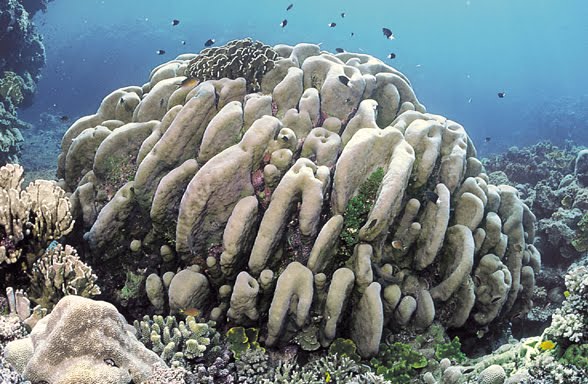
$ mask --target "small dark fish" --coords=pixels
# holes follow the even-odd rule
[[[338,76],[339,81],[346,86],[348,86],[349,80],[349,78],[343,75],[339,75],[341,76]]]
[[[293,7],[293,3],[291,3],[291,4],[287,6],[286,11],[288,11],[292,9]]]
[[[426,199],[434,203],[435,203],[438,201],[439,197],[440,196],[436,193],[432,191],[425,191],[425,195]]]
[[[505,92],[500,92],[498,93],[497,94],[499,98],[504,98],[506,94]]]
[[[175,19],[173,19],[171,23],[173,27],[174,26],[177,26],[180,22],[179,20]]]
[[[342,53],[346,51],[342,48],[337,48],[335,49],[337,53]]]
[[[204,44],[205,47],[209,47],[213,45],[215,43],[215,39],[208,39]]]
[[[346,16],[345,12],[343,12],[340,14],[342,19],[343,18]]]
[[[351,32],[350,36],[353,37],[354,36],[354,32]]]
[[[157,56],[158,55],[162,55],[166,53],[166,51],[164,50],[160,50],[162,49],[156,51]]]
[[[500,296],[495,296],[491,301],[491,303],[496,303],[502,299],[502,297]]]
[[[332,22],[328,24],[329,28],[330,26],[331,28],[336,26],[337,24],[333,22]]]
[[[491,137],[485,137],[485,142],[487,143],[491,141]]]
[[[280,27],[284,28],[287,24],[288,23],[287,19],[285,19],[280,23]]]
[[[182,45],[186,45],[186,41],[184,40],[182,40],[181,43]]]
[[[60,121],[65,122],[67,122],[69,120],[69,116],[65,115],[63,115],[59,117]]]
[[[395,240],[392,242],[392,246],[394,249],[401,250],[404,248],[401,240]]]
[[[390,53],[387,57],[389,58],[387,59],[392,59],[396,58],[396,54],[394,53]]]
[[[383,27],[385,28],[382,28],[383,33],[386,38],[391,40],[395,38],[391,30],[387,28]]]
[[[164,104],[164,98],[161,99],[159,104],[160,108],[162,108]]]

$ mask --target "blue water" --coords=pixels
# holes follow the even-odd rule
[[[419,98],[431,113],[442,114],[464,125],[482,154],[548,139],[557,142],[572,139],[584,145],[588,144],[588,81],[585,68],[588,61],[588,3],[584,0],[419,0],[402,1],[296,0],[291,11],[285,11],[290,1],[262,0],[241,1],[147,0],[57,0],[49,4],[48,13],[36,15],[35,20],[45,38],[47,62],[34,105],[19,113],[22,118],[34,122],[42,112],[68,115],[74,118],[94,113],[103,97],[116,88],[146,83],[151,69],[183,52],[199,52],[208,38],[215,38],[218,45],[237,38],[251,37],[267,44],[307,42],[322,43],[323,49],[333,51],[338,47],[347,50],[372,54],[404,72],[409,78]],[[381,27],[389,27],[397,38],[389,41],[382,34]],[[392,51],[398,56],[393,61],[385,58]],[[278,25],[285,17],[289,24],[283,29]],[[496,92],[506,92],[506,98],[499,99]],[[172,26],[171,19],[180,19],[180,25]],[[168,52],[161,56],[155,55],[159,48]],[[337,27],[329,28],[328,22],[337,22]]]

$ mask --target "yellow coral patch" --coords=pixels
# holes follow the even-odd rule
[[[553,341],[547,340],[544,341],[540,343],[540,348],[545,351],[554,349],[556,345]]]

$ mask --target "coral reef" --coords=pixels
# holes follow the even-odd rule
[[[519,149],[513,146],[508,152],[482,160],[491,180],[515,186],[521,191],[523,200],[533,211],[538,220],[537,247],[543,255],[546,264],[567,266],[579,258],[584,248],[580,223],[584,213],[588,208],[588,188],[582,184],[583,170],[583,151],[570,143],[560,148],[548,142],[542,142],[535,145]]]
[[[566,277],[567,290],[563,307],[556,309],[550,326],[539,335],[519,340],[511,339],[490,354],[474,358],[461,358],[457,360],[440,359],[438,364],[430,363],[421,377],[425,382],[430,384],[451,382],[462,383],[518,383],[561,384],[568,383],[579,384],[585,382],[588,371],[588,348],[586,348],[586,337],[588,330],[588,307],[587,303],[588,293],[588,270],[585,262],[573,265]],[[441,357],[436,355],[437,360]]]
[[[26,379],[36,383],[44,381],[49,383],[84,382],[118,383],[139,382],[149,376],[153,364],[164,364],[157,355],[143,346],[133,335],[133,327],[129,326],[113,305],[105,302],[69,295],[60,300],[51,313],[37,323],[29,337],[11,342],[6,346],[5,355],[7,360],[22,373]]]
[[[47,1],[43,0],[28,0],[24,1],[10,0],[0,0],[0,166],[12,162],[17,162],[18,156],[23,139],[19,130],[29,125],[17,119],[16,108],[20,105],[25,105],[31,102],[41,70],[45,63],[45,52],[41,37],[37,32],[32,20],[33,15],[39,10],[45,10]]]
[[[533,302],[535,307],[528,318],[531,322],[514,319],[515,323],[513,330],[519,337],[540,334],[549,324],[549,318],[564,300],[563,294],[565,290],[563,278],[570,264],[581,257],[588,249],[588,218],[585,214],[588,208],[588,189],[582,182],[586,151],[569,143],[560,148],[546,141],[526,148],[511,148],[508,152],[483,160],[491,181],[515,186],[521,191],[523,200],[531,207],[538,220],[536,244],[542,255],[545,272],[541,272],[535,276],[537,289],[534,294]]]
[[[127,270],[147,269],[146,292],[154,312],[175,314],[195,307],[211,320],[260,329],[260,341],[267,346],[280,346],[294,340],[309,349],[328,346],[337,336],[353,339],[362,358],[377,355],[383,332],[426,328],[438,320],[444,327],[484,332],[492,324],[512,316],[524,316],[532,307],[531,298],[540,264],[540,254],[533,245],[535,218],[513,187],[491,185],[465,129],[456,122],[425,112],[404,75],[367,54],[321,52],[317,44],[275,45],[275,66],[262,76],[259,93],[249,93],[246,78],[205,80],[192,87],[180,86],[195,55],[183,55],[154,69],[147,84],[119,89],[104,98],[96,114],[77,119],[63,137],[58,172],[63,187],[72,192],[73,215],[83,223],[98,275],[109,275],[112,286],[123,283]],[[111,159],[124,159],[131,170],[123,185],[111,183]],[[228,52],[240,43],[232,42],[223,47],[229,60],[238,59]],[[114,287],[103,286],[107,295]]]
[[[44,251],[49,242],[59,238],[71,232],[74,222],[70,213],[70,203],[64,191],[51,181],[40,180],[30,183],[26,189],[22,190],[21,187],[24,169],[18,165],[9,164],[0,168],[0,267],[4,264],[14,264],[24,253],[27,263],[32,264]]]

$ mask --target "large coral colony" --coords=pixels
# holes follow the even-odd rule
[[[469,360],[460,350],[460,338],[448,338],[447,333],[482,339],[529,313],[542,258],[534,245],[535,217],[512,186],[491,184],[464,128],[452,120],[426,112],[404,75],[368,54],[330,53],[313,44],[267,46],[245,38],[195,54],[184,54],[153,69],[146,85],[122,87],[104,98],[96,114],[78,119],[65,134],[58,162],[59,182],[37,181],[22,189],[22,167],[11,164],[0,168],[0,270],[9,289],[0,334],[5,357],[2,374],[7,382],[20,382],[20,375],[34,383],[426,383],[581,382],[588,363],[586,347],[588,276],[581,265],[567,276],[566,300],[543,335],[504,345],[488,357]]]

